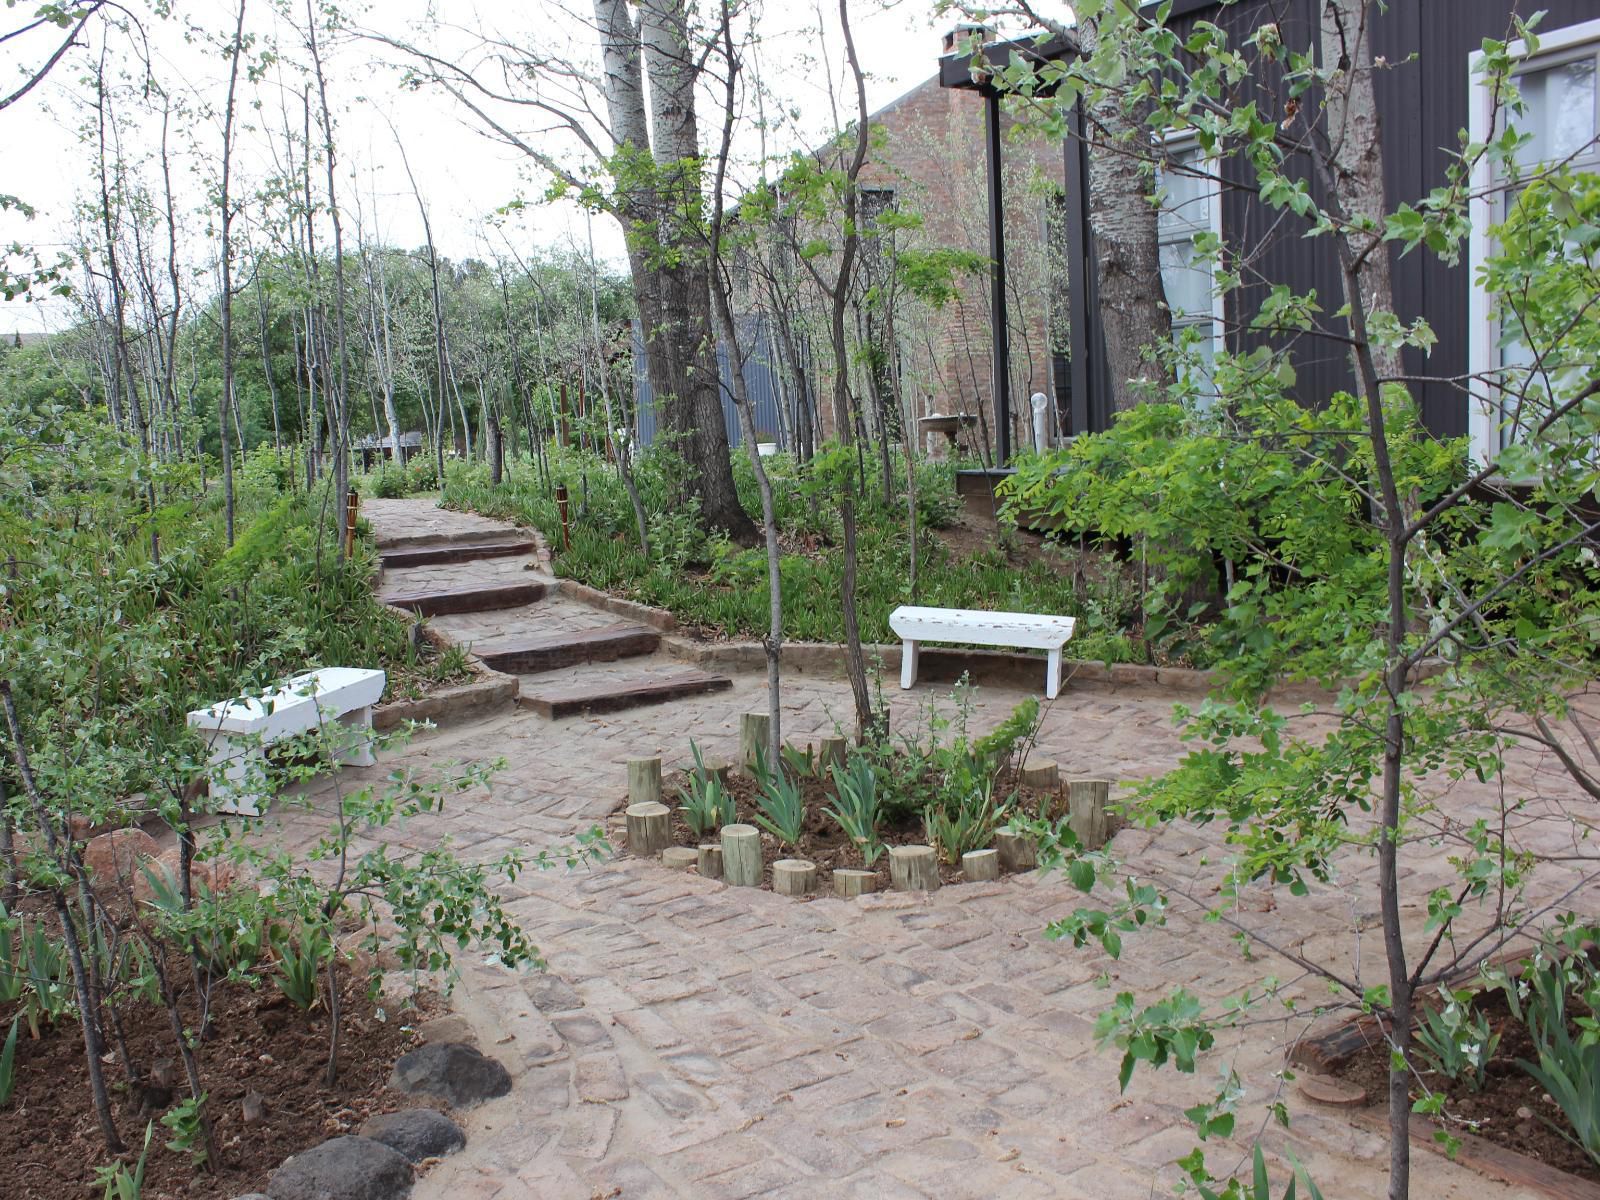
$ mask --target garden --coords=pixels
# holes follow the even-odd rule
[[[995,13],[960,2],[931,96],[983,112],[988,145],[929,155],[941,176],[989,162],[987,230],[896,158],[888,127],[917,105],[871,110],[851,4],[814,15],[830,39],[826,105],[775,97],[761,8],[600,1],[561,50],[428,22],[460,55],[353,26],[340,8],[197,11],[49,2],[0,39],[61,38],[1,110],[70,61],[50,127],[77,131],[84,187],[59,214],[61,254],[16,242],[0,262],[0,293],[62,306],[49,336],[0,342],[0,1188],[47,1199],[238,1194],[346,1152],[371,1155],[396,1196],[427,1160],[377,1136],[402,1110],[458,1147],[464,1096],[423,1082],[425,1058],[458,1061],[496,1097],[512,1086],[493,1056],[427,1038],[465,954],[510,972],[543,962],[508,906],[522,872],[602,863],[582,904],[611,932],[653,888],[683,910],[710,903],[896,931],[1026,889],[1057,905],[1042,933],[1094,963],[1039,1006],[1107,1054],[1108,1121],[1156,1070],[1184,1076],[1154,1167],[1207,1200],[1321,1197],[1293,1150],[1299,1101],[1338,1106],[1352,1124],[1308,1123],[1341,1156],[1377,1144],[1391,1200],[1406,1200],[1426,1147],[1518,1186],[1571,1195],[1600,1186],[1600,964],[1592,810],[1600,773],[1600,136],[1590,127],[1597,32],[1576,18],[1545,48],[1544,14],[1459,5],[1474,65],[1429,63],[1426,115],[1463,113],[1433,154],[1397,162],[1376,118],[1418,56],[1374,54],[1375,0],[1324,0],[1304,28],[1249,0],[1229,7],[1078,0],[1067,22],[1024,3],[1030,30],[996,43]],[[575,772],[525,793],[563,791],[565,844],[451,843],[445,809],[485,795],[502,762],[403,750],[415,727],[374,735],[390,761],[345,771],[368,731],[325,720],[295,738],[242,746],[278,816],[318,830],[286,851],[275,826],[226,802],[228,781],[186,715],[229,698],[258,702],[310,667],[383,672],[391,706],[438,697],[481,669],[470,653],[374,597],[383,566],[359,503],[405,498],[538,531],[558,577],[668,614],[688,643],[759,642],[766,708],[742,714],[737,762],[708,758],[704,736],[630,741],[590,715],[532,743]],[[1134,781],[1078,777],[1034,753],[1055,709],[1031,698],[980,730],[969,684],[908,718],[870,667],[898,606],[1074,619],[1070,654],[1122,667],[1092,699],[1113,720],[1129,678],[1169,699],[1182,753]],[[530,250],[532,200],[500,197],[447,257],[397,127],[393,170],[335,153],[340,128],[381,73],[390,99],[448,97],[526,165],[572,221],[566,243]],[[852,707],[816,745],[788,737],[797,643],[818,644]],[[1194,987],[1123,968],[1179,913],[1211,934]],[[405,174],[419,225],[408,247],[376,237],[364,197]],[[608,1185],[632,1131],[609,1106],[579,1186]],[[1018,184],[1046,235],[1005,251],[1003,191]],[[795,1141],[795,1087],[732,1136]],[[624,766],[609,825],[588,828],[590,775]],[[194,81],[149,49],[151,33],[212,56]],[[323,62],[357,44],[394,57],[332,77]],[[941,460],[917,440],[926,419],[968,438]],[[532,610],[548,595],[509,554],[498,562]],[[998,480],[995,506],[958,494],[961,468]],[[630,1100],[629,1080],[606,1078],[577,1111]],[[1068,1122],[1035,1139],[1080,1170]],[[1014,398],[1048,387],[1031,443]],[[516,711],[488,733],[516,745],[535,718]],[[673,1085],[650,1100],[692,1114],[703,1097]],[[1033,141],[1045,154],[1007,178],[1002,154]],[[949,1140],[974,1171],[1018,1165]],[[683,998],[749,1001],[722,977]],[[979,1075],[1010,1051],[971,1045]],[[1186,840],[1176,871],[1148,848]],[[873,1137],[907,1123],[872,1111]]]

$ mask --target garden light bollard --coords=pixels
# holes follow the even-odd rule
[[[348,559],[353,555],[359,502],[359,495],[355,488],[351,487],[348,491],[346,499],[345,528],[345,555]]]
[[[1032,426],[1035,452],[1044,453],[1049,447],[1049,427],[1048,398],[1043,392],[1034,392],[1030,399],[1032,414]]]
[[[562,534],[563,550],[567,552],[571,551],[571,545],[569,521],[569,499],[567,487],[564,483],[558,483],[556,487],[556,497],[560,519]]]

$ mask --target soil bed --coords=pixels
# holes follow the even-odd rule
[[[753,819],[762,811],[755,802],[760,789],[749,775],[730,771],[726,786],[734,798],[738,821],[759,828],[764,871],[761,888],[771,890],[771,863],[787,858],[813,861],[818,869],[817,895],[832,894],[831,873],[838,868],[866,869],[861,853],[826,811],[836,798],[832,788],[814,776],[800,779],[805,806],[804,828],[798,847],[783,847]],[[673,844],[690,848],[718,841],[715,833],[699,837],[684,820],[680,808],[680,790],[688,789],[689,774],[681,771],[665,776],[662,789],[663,802],[670,807]],[[1016,792],[1016,804],[1031,814],[1043,808],[1053,820],[1066,815],[1065,787],[1047,793],[1003,779],[995,789],[999,797]],[[928,844],[920,812],[898,823],[887,824],[878,832],[884,847]],[[889,861],[886,852],[873,864],[877,891],[890,891]],[[941,885],[965,882],[962,870],[940,859],[939,868]],[[621,834],[622,815],[620,810],[614,815],[614,842],[624,844]]]
[[[356,1128],[374,1112],[416,1106],[418,1099],[385,1092],[393,1061],[420,1042],[412,1027],[439,1007],[436,999],[424,997],[420,1008],[398,1012],[392,1004],[381,1021],[366,994],[366,978],[345,972],[341,980],[341,1038],[338,1082],[324,1087],[329,1025],[326,1009],[301,1012],[267,980],[254,990],[241,982],[219,986],[213,994],[212,1036],[201,1044],[198,1056],[222,1163],[216,1175],[193,1169],[188,1155],[165,1147],[172,1134],[159,1121],[172,1102],[187,1095],[164,1008],[131,1003],[125,1015],[130,1054],[137,1063],[167,1067],[176,1075],[170,1098],[133,1094],[119,1058],[105,1067],[114,1115],[131,1167],[143,1145],[146,1122],[154,1122],[144,1181],[143,1199],[231,1197],[264,1189],[269,1173],[289,1155]],[[24,1020],[17,1044],[17,1092],[0,1119],[0,1194],[10,1200],[78,1200],[101,1194],[93,1185],[96,1167],[109,1163],[92,1106],[79,1024],[67,1017],[31,1040]],[[263,1097],[266,1116],[253,1124],[243,1121],[242,1100],[251,1091]],[[0,1038],[10,1027],[14,1006],[0,1006]]]
[[[1565,1116],[1546,1096],[1542,1087],[1516,1064],[1519,1059],[1537,1063],[1537,1052],[1524,1025],[1512,1018],[1502,994],[1497,991],[1478,994],[1472,1008],[1488,1016],[1492,1027],[1502,1037],[1494,1058],[1488,1066],[1483,1091],[1473,1093],[1465,1080],[1455,1082],[1426,1068],[1420,1072],[1428,1087],[1447,1096],[1445,1108],[1451,1130],[1472,1132],[1485,1141],[1586,1180],[1600,1183],[1600,1167],[1551,1125],[1570,1132]],[[1369,1045],[1333,1069],[1334,1076],[1365,1089],[1369,1110],[1386,1106],[1390,1050],[1376,1029],[1371,1029]]]

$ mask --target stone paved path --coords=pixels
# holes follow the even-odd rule
[[[1236,1166],[1268,1101],[1273,1071],[1305,1023],[1289,1020],[1223,1036],[1196,1076],[1139,1073],[1119,1096],[1115,1056],[1094,1049],[1093,1018],[1123,988],[1148,1000],[1179,984],[1213,1001],[1272,976],[1294,980],[1282,962],[1246,960],[1222,930],[1182,903],[1163,929],[1128,939],[1122,960],[1046,940],[1042,927],[1079,903],[1066,881],[1029,875],[917,894],[800,903],[623,858],[579,871],[525,875],[504,890],[551,968],[529,976],[469,963],[458,999],[486,1052],[502,1057],[517,1079],[512,1096],[467,1115],[468,1151],[435,1167],[417,1187],[418,1200],[626,1197],[1090,1198],[1112,1200],[1167,1194],[1179,1176],[1171,1161],[1194,1144],[1181,1109],[1207,1096],[1229,1066],[1250,1083],[1238,1142],[1211,1151],[1213,1167]],[[692,736],[714,754],[735,756],[738,713],[764,706],[764,679],[742,674],[731,692],[609,716],[552,722],[521,711],[426,736],[376,767],[504,757],[508,764],[490,792],[467,796],[392,837],[401,850],[449,838],[467,855],[552,845],[605,818],[621,803],[626,759],[655,753],[679,762]],[[1181,754],[1168,696],[1152,688],[1068,688],[1046,713],[1038,752],[1073,773],[1130,778],[1161,770]],[[1352,860],[1343,881],[1307,903],[1262,890],[1243,897],[1232,915],[1311,955],[1382,971],[1377,933],[1355,942],[1349,920],[1376,908],[1365,862]],[[1387,1143],[1289,1088],[1293,1135],[1267,1130],[1270,1148],[1293,1147],[1330,1199],[1383,1195]],[[1163,886],[1206,887],[1216,874],[1219,834],[1179,827],[1119,834],[1114,850]],[[831,679],[792,675],[785,682],[785,737],[799,742],[831,731],[851,712],[847,686]],[[1418,1148],[1413,1195],[1438,1199],[1521,1196]],[[367,509],[384,536],[483,527],[419,502]],[[308,845],[322,830],[318,813],[285,809],[270,834],[291,845]],[[985,688],[976,700],[975,727],[992,726],[1024,693]],[[909,727],[936,687],[891,694],[897,726]],[[1465,786],[1451,794],[1452,811],[1466,818],[1490,797]],[[544,612],[558,623],[614,620],[559,603]],[[501,619],[486,614],[459,620],[462,632],[494,637]],[[1531,757],[1514,765],[1517,779],[1542,780],[1545,764]],[[1301,979],[1288,992],[1309,1005],[1325,992]],[[1440,865],[1412,861],[1406,870],[1428,880]]]

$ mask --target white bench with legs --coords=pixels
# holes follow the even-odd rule
[[[1075,619],[1070,617],[1022,613],[901,606],[892,611],[888,623],[902,640],[901,689],[910,689],[917,681],[919,648],[922,642],[959,643],[1046,650],[1048,654],[1045,696],[1055,700],[1060,690],[1063,647],[1073,634]]]
[[[220,779],[212,778],[212,794],[220,811],[249,816],[261,815],[261,785],[265,746],[331,724],[341,725],[335,745],[339,763],[363,766],[373,765],[371,707],[381,699],[386,683],[385,671],[374,669],[330,667],[299,674],[264,695],[234,698],[188,713],[188,724],[207,737],[212,765],[222,767]]]

